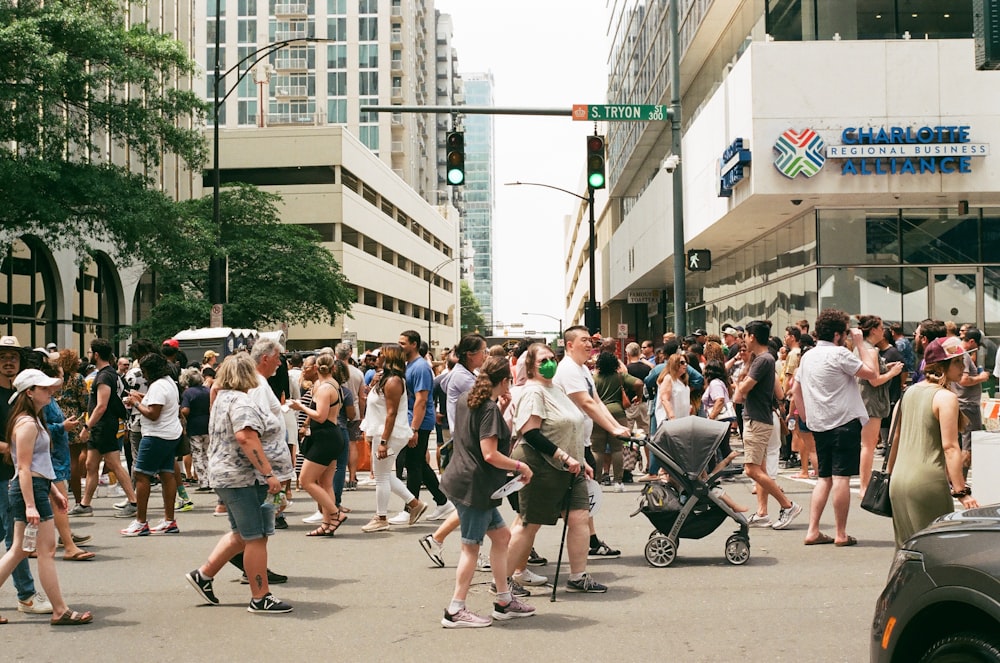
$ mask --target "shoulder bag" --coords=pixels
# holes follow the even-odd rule
[[[877,515],[892,518],[892,507],[889,494],[890,476],[887,467],[901,413],[901,401],[896,408],[890,428],[884,450],[884,458],[881,470],[873,470],[864,496],[861,503],[862,508]]]

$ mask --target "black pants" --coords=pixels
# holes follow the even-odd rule
[[[439,487],[437,476],[427,462],[426,458],[431,430],[418,430],[418,441],[416,447],[406,448],[405,465],[407,474],[406,479],[407,488],[415,497],[419,497],[420,485],[425,485],[432,495],[436,504],[440,506],[447,502],[447,498]]]

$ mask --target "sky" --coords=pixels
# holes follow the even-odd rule
[[[494,244],[494,320],[506,323],[522,322],[525,330],[556,331],[558,322],[539,316],[522,316],[523,311],[563,316],[565,245],[563,218],[577,209],[579,201],[564,193],[539,187],[503,185],[508,181],[539,182],[586,194],[584,180],[586,135],[592,133],[593,123],[575,122],[568,117],[541,117],[497,115],[494,124],[495,205],[493,230]],[[453,17],[453,42],[460,72],[493,72],[495,107],[571,108],[573,104],[602,103],[606,99],[608,47],[607,26],[609,13],[604,0],[434,0],[436,9]]]

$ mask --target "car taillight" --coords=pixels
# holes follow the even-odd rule
[[[912,576],[924,573],[923,562],[924,558],[922,554],[914,551],[904,549],[897,552],[890,569],[889,576],[886,586],[877,601],[873,624],[873,634],[880,642],[883,649],[887,648],[896,622],[895,617],[888,614],[889,606],[893,604],[895,598]]]

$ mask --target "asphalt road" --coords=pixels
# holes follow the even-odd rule
[[[62,590],[73,608],[96,613],[92,626],[52,629],[45,618],[18,614],[10,581],[4,586],[0,611],[11,623],[1,628],[4,661],[129,661],[279,659],[445,661],[463,657],[572,661],[658,658],[673,661],[867,661],[870,619],[893,554],[891,523],[852,506],[849,531],[861,541],[857,547],[803,546],[806,512],[786,531],[751,529],[752,559],[743,567],[727,564],[722,553],[731,520],[701,541],[682,540],[676,562],[670,568],[654,569],[644,560],[643,547],[652,528],[642,514],[631,519],[640,486],[633,485],[623,494],[607,493],[597,521],[600,536],[623,553],[619,559],[590,562],[590,572],[611,589],[606,595],[567,594],[561,587],[555,604],[545,595],[529,599],[538,609],[537,616],[478,629],[445,631],[438,622],[451,594],[458,551],[457,535],[446,543],[446,568],[433,568],[416,541],[436,526],[430,523],[387,533],[363,534],[359,528],[371,517],[375,490],[365,487],[344,496],[353,513],[334,538],[308,539],[301,518],[314,510],[306,494],[297,492],[289,513],[290,529],[278,532],[269,545],[271,567],[292,577],[287,584],[273,587],[274,594],[296,606],[293,614],[263,617],[246,613],[249,588],[239,584],[237,570],[228,567],[218,577],[214,588],[223,605],[205,607],[182,575],[201,563],[228,522],[211,516],[212,497],[194,494],[197,510],[179,515],[180,535],[124,539],[117,532],[129,522],[111,517],[113,498],[95,499],[95,517],[74,519],[75,532],[93,535],[94,562],[58,562]],[[535,548],[551,562],[534,570],[552,577],[561,528],[542,529]],[[468,602],[471,609],[486,613],[491,605],[488,574],[477,574]],[[780,480],[786,492],[807,510],[811,487],[807,481]],[[727,484],[729,493],[748,506],[754,502],[744,481]],[[824,530],[832,532],[832,514],[828,506]]]

